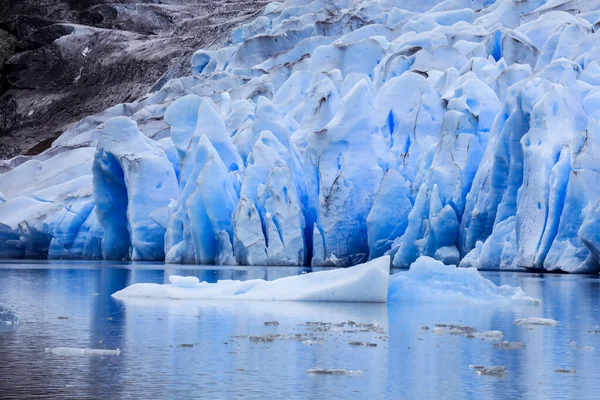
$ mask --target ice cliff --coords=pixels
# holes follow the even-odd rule
[[[421,256],[430,256],[448,264],[489,269],[541,269],[583,273],[600,271],[600,94],[600,0],[385,0],[363,1],[290,0],[270,3],[259,18],[234,30],[229,44],[218,50],[197,50],[191,61],[191,76],[174,80],[139,102],[119,105],[81,121],[65,132],[47,151],[33,158],[19,157],[3,163],[0,178],[0,252],[3,257],[91,258],[161,260],[174,263],[348,266],[389,254],[395,267],[407,267]]]

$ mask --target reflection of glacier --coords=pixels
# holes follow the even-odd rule
[[[598,1],[540,0],[355,1],[291,0],[269,5],[258,19],[233,31],[230,45],[218,50],[196,52],[192,60],[192,76],[171,81],[160,90],[135,103],[119,105],[81,121],[62,135],[48,151],[34,158],[20,157],[0,164],[0,254],[5,257],[89,258],[155,260],[179,263],[274,265],[350,265],[388,253],[396,266],[407,266],[424,254],[446,262],[483,268],[517,269],[529,267],[576,272],[600,271],[600,192],[597,155],[600,137],[600,43],[594,30],[600,17]]]

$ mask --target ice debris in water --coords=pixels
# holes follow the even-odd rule
[[[323,341],[321,340],[315,340],[307,339],[300,342],[304,345],[310,346],[314,345],[318,345],[323,344]]]
[[[308,374],[321,375],[355,375],[360,374],[364,371],[360,370],[338,369],[315,368],[311,368],[306,371]]]
[[[290,0],[268,4],[261,16],[233,30],[230,40],[221,48],[197,50],[192,57],[190,76],[176,78],[136,102],[118,105],[74,124],[43,153],[0,162],[0,257],[88,258],[153,260],[182,263],[266,265],[354,265],[388,253],[395,267],[407,267],[422,255],[465,267],[519,270],[533,268],[579,272],[600,272],[600,171],[597,154],[600,147],[600,42],[596,27],[599,3],[587,0],[462,0],[360,1]],[[457,298],[439,286],[430,297],[442,295],[440,302]]]
[[[276,340],[280,340],[284,338],[284,336],[283,335],[275,334],[267,334],[263,335],[257,335],[249,336],[248,338],[250,342],[257,343],[271,343],[275,341]]]
[[[515,349],[513,350],[519,349],[523,349],[527,346],[523,343],[519,342],[501,341],[503,342],[498,342],[494,344],[495,349],[496,348],[505,349]]]
[[[45,351],[47,353],[51,353],[56,355],[65,356],[95,355],[104,356],[119,356],[121,352],[120,347],[115,350],[98,349],[84,348],[60,347],[55,347],[53,348],[46,348]]]
[[[436,335],[441,335],[445,334],[456,335],[464,336],[468,338],[477,338],[493,340],[497,340],[503,338],[503,333],[497,330],[481,332],[477,332],[477,328],[470,326],[465,325],[449,324],[435,324],[433,332]]]
[[[222,280],[215,283],[202,282],[189,286],[164,285],[145,283],[135,284],[113,294],[116,299],[139,298],[185,299],[191,300],[208,299],[226,299],[280,301],[327,301],[350,302],[386,302],[388,291],[390,260],[389,256],[384,256],[366,263],[348,268],[314,272],[309,274],[286,277],[268,281],[258,279],[245,281]],[[176,277],[174,281],[179,282],[181,277]]]
[[[352,346],[365,347],[377,347],[377,345],[376,343],[364,342],[356,341],[352,341],[348,344]]]
[[[7,305],[0,303],[0,324],[7,325],[15,325],[19,323],[19,318],[15,311]]]
[[[539,304],[539,300],[527,296],[520,287],[512,287],[507,285],[497,286],[489,280],[482,277],[480,273],[474,268],[460,268],[450,265],[446,265],[439,261],[424,256],[417,259],[410,267],[408,271],[394,274],[390,278],[389,301],[413,302],[454,303],[510,303]]]
[[[470,365],[469,367],[476,370],[477,375],[493,376],[498,377],[502,377],[506,376],[507,372],[507,371],[506,367],[502,366],[493,366],[489,367],[473,365]]]
[[[504,335],[501,331],[495,330],[491,330],[493,331],[479,332],[478,332],[473,335],[477,338],[492,340],[497,340],[502,339]]]
[[[515,319],[514,322],[515,325],[530,326],[548,326],[553,327],[559,324],[557,320],[547,318],[533,317],[527,317],[529,318]]]
[[[570,341],[569,343],[572,347],[573,349],[580,350],[592,350],[595,349],[591,346],[578,346],[576,341]]]
[[[475,333],[477,329],[473,327],[464,325],[446,324],[435,324],[434,330],[434,334],[438,335],[442,334],[461,335],[471,335]]]

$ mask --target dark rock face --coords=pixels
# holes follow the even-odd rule
[[[21,0],[17,1],[0,1],[0,160],[22,154],[35,155],[46,149],[70,125],[88,115],[94,114],[121,102],[130,102],[158,88],[172,78],[189,75],[190,56],[199,48],[211,48],[228,40],[231,29],[256,17],[268,0],[122,0],[115,2],[100,0]]]

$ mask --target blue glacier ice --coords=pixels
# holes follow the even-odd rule
[[[162,260],[171,263],[271,265],[351,266],[389,254],[392,265],[406,268],[425,255],[443,263],[483,269],[542,270],[587,273],[600,272],[600,74],[600,40],[596,31],[600,16],[600,2],[564,0],[291,0],[270,3],[255,19],[234,29],[226,44],[194,52],[189,76],[172,79],[159,89],[131,103],[116,106],[74,124],[42,154],[0,161],[0,257],[17,258]]]

